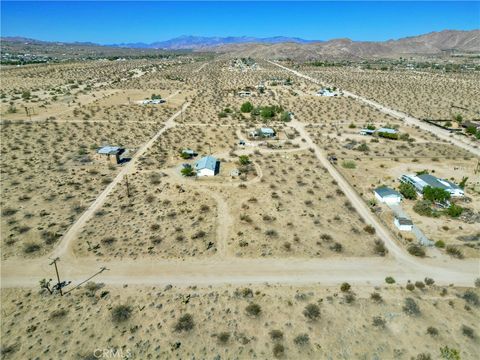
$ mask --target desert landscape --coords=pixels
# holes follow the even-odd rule
[[[442,360],[476,359],[480,353],[480,71],[478,32],[450,30],[394,40],[376,41],[331,40],[317,41],[291,37],[207,37],[185,36],[157,42],[119,43],[61,42],[2,35],[0,102],[1,252],[1,359],[367,359]]]

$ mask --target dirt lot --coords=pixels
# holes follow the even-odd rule
[[[377,289],[352,287],[349,292],[341,292],[339,288],[297,287],[268,285],[236,288],[230,286],[214,288],[140,287],[104,287],[98,282],[79,288],[65,297],[47,295],[46,291],[10,289],[2,291],[2,353],[4,359],[24,359],[40,356],[75,359],[92,359],[103,350],[116,350],[131,359],[166,358],[206,358],[214,356],[225,358],[252,358],[345,359],[358,358],[409,359],[428,354],[433,358],[439,358],[441,347],[459,350],[462,359],[474,359],[478,349],[478,307],[462,299],[466,289],[430,286],[410,292],[402,286],[390,285]],[[126,305],[127,309],[119,314],[118,305]],[[378,302],[370,297],[374,292],[380,295]],[[410,316],[405,309],[407,298],[409,302]],[[349,336],[332,336],[332,334],[343,334]]]

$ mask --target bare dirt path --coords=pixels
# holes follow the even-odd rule
[[[445,140],[478,156],[480,156],[480,149],[477,145],[472,143],[467,139],[461,139],[448,131],[434,126],[399,111],[389,108],[378,103],[342,89],[344,95],[349,96],[374,108],[386,114],[399,119],[410,125],[416,126],[435,135],[439,138]],[[317,79],[304,74],[284,66],[272,61],[266,60],[270,63],[294,74],[299,77],[306,79],[317,84],[322,85],[322,82]]]

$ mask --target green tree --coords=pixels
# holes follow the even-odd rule
[[[466,184],[467,180],[468,182],[468,177],[465,176],[465,178],[464,176],[459,184],[459,187],[463,189],[465,188]]]
[[[413,185],[412,185],[408,183],[401,183],[399,187],[399,190],[402,195],[407,199],[415,200],[417,197],[417,193]]]
[[[151,100],[159,100],[161,99],[161,95],[153,94],[151,96]]]
[[[443,189],[439,188],[434,188],[430,186],[426,186],[423,190],[423,196],[425,200],[436,201],[441,202],[445,202],[450,199],[450,193]]]
[[[26,90],[27,91],[23,91],[22,94],[22,98],[23,100],[27,100],[30,99],[31,95],[30,91]]]
[[[280,120],[285,122],[289,122],[291,119],[290,113],[286,111],[283,111],[280,116]]]
[[[272,107],[264,107],[260,109],[260,115],[264,118],[273,118],[275,115],[275,109]]]
[[[248,102],[243,103],[240,108],[241,112],[246,113],[250,113],[253,109],[254,108],[252,104],[251,103],[247,101]]]
[[[462,213],[464,209],[462,207],[455,204],[451,204],[446,210],[446,213],[450,216],[454,218],[459,217]]]
[[[239,163],[242,165],[248,165],[250,162],[250,160],[248,156],[246,155],[242,155],[240,156],[239,157]]]
[[[189,177],[194,175],[194,171],[192,167],[184,167],[183,169],[182,167],[181,173],[184,177],[185,176]]]

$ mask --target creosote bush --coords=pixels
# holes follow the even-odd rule
[[[247,315],[254,317],[258,317],[262,311],[260,305],[259,305],[255,303],[251,303],[245,308]]]
[[[174,327],[175,331],[179,332],[184,331],[188,331],[192,330],[195,324],[192,315],[187,313],[187,314],[182,315],[178,320]]]
[[[131,316],[133,310],[131,306],[129,305],[116,305],[112,310],[112,320],[117,323],[127,321]]]
[[[318,305],[314,304],[308,304],[305,308],[303,312],[303,315],[308,319],[313,321],[317,320],[320,316],[320,309]]]
[[[304,346],[308,344],[310,340],[308,334],[303,333],[305,334],[300,334],[295,337],[294,339],[294,343],[299,346]]]
[[[405,301],[403,308],[403,310],[407,315],[414,316],[419,316],[421,312],[419,307],[415,300],[411,298],[406,298]]]

